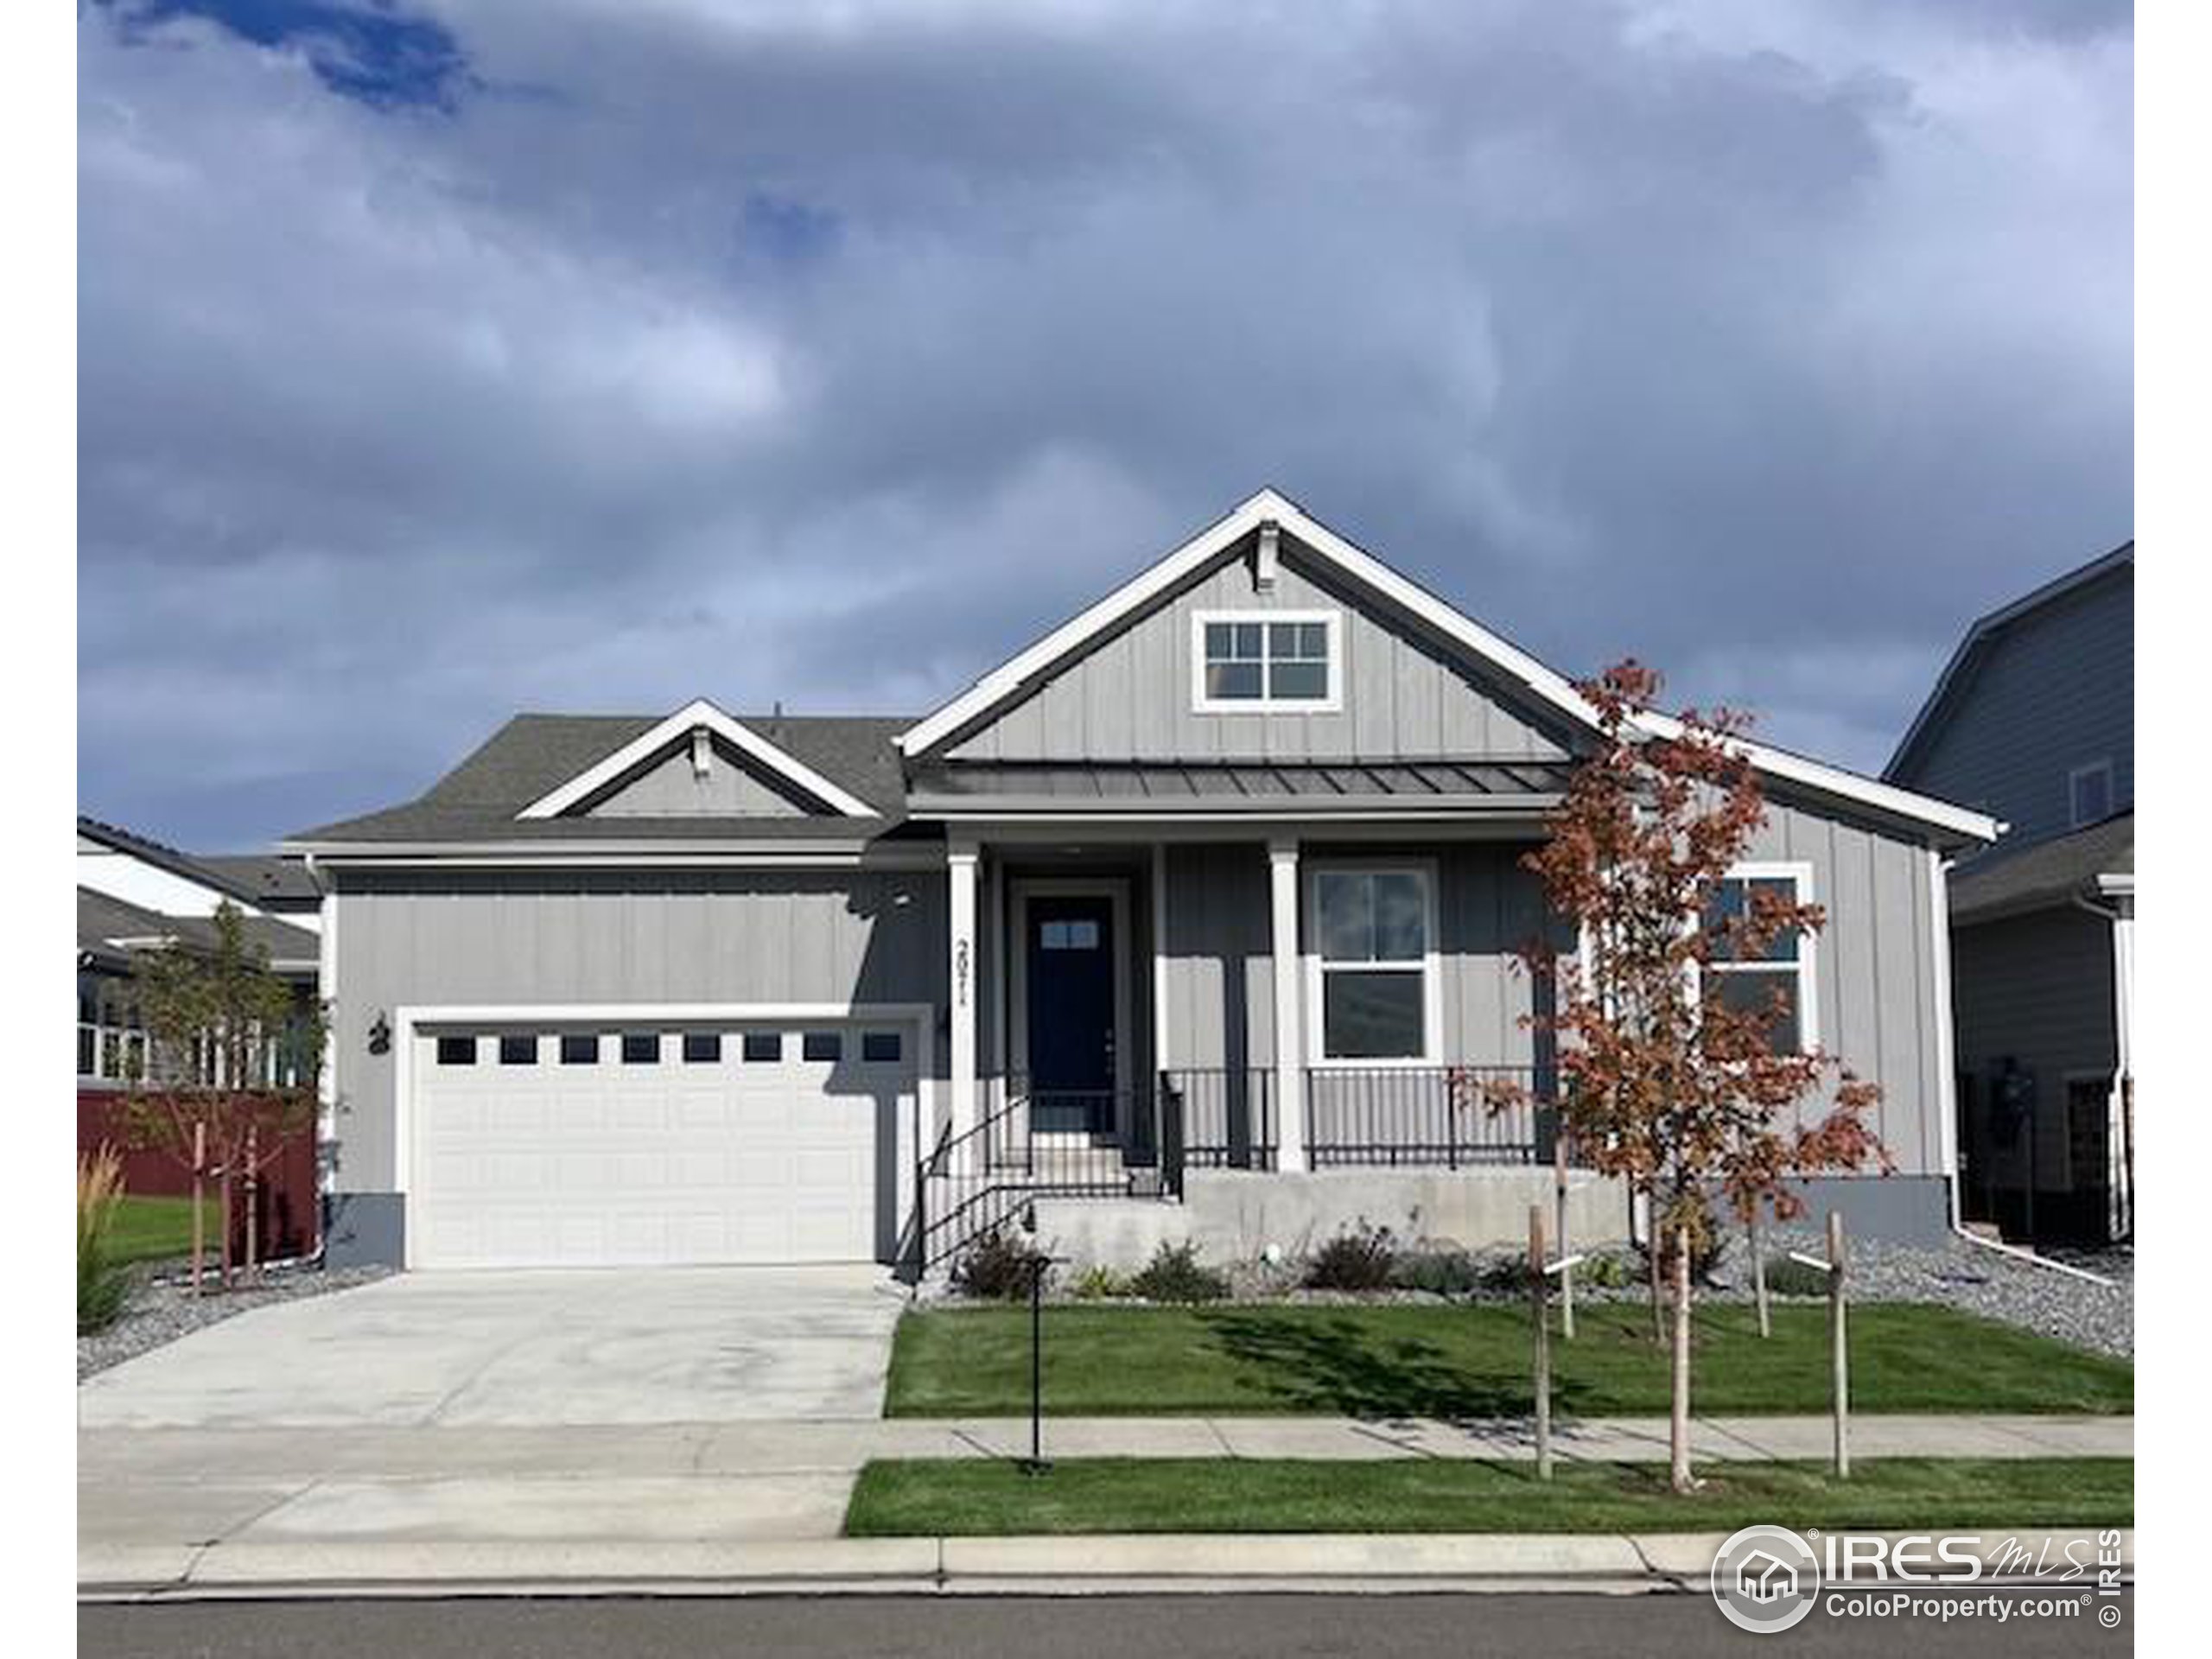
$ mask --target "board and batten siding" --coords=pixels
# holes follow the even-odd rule
[[[2117,1063],[2110,923],[2074,909],[2053,908],[1956,928],[1953,941],[1959,1068],[1974,1077],[1985,1099],[2004,1063],[2009,1059],[2034,1078],[2035,1169],[2038,1187],[2045,1191],[2065,1190],[2071,1180],[2068,1094],[2069,1073],[2109,1078]],[[2024,1147],[2005,1177],[2024,1179],[2029,1161]],[[2086,1181],[2101,1180],[2101,1169],[2084,1173]]]
[[[1175,846],[1168,850],[1167,950],[1169,1065],[1204,1068],[1271,1065],[1274,1055],[1268,875],[1265,848],[1254,843]],[[1518,964],[1519,948],[1544,927],[1544,906],[1535,878],[1514,865],[1523,847],[1506,842],[1472,842],[1431,847],[1308,848],[1302,866],[1424,860],[1437,868],[1444,1058],[1450,1060],[1525,1066],[1534,1059],[1533,1037],[1520,1021],[1530,1011],[1531,983]]]
[[[338,876],[338,995],[332,1030],[339,1100],[335,1188],[340,1192],[388,1192],[395,1186],[394,1066],[404,1046],[396,1038],[385,1055],[369,1052],[369,1027],[400,1007],[433,1005],[944,1003],[947,957],[945,883],[942,874],[913,871],[467,873]],[[934,1046],[941,1076],[945,1048]]]
[[[1566,752],[1558,736],[1414,631],[1383,615],[1300,557],[1286,537],[1273,589],[1256,591],[1249,560],[1231,554],[1176,594],[1057,671],[1024,698],[945,751],[954,760],[1085,761],[1243,759],[1341,760],[1437,758],[1558,759]],[[1341,708],[1333,713],[1196,713],[1192,645],[1194,613],[1212,610],[1341,612]]]
[[[1936,976],[1928,848],[1875,826],[1783,798],[1769,789],[1767,820],[1745,855],[1749,861],[1806,863],[1811,870],[1811,899],[1827,912],[1814,957],[1819,1043],[1861,1078],[1880,1084],[1884,1096],[1869,1120],[1901,1173],[1941,1173],[1942,1167],[1942,1008]]]
[[[703,816],[729,817],[792,817],[806,816],[806,810],[785,792],[759,776],[751,764],[724,745],[716,744],[705,778],[696,775],[688,745],[681,745],[588,808],[588,816],[601,817],[674,817]]]
[[[1815,949],[1815,1001],[1820,1042],[1858,1075],[1884,1089],[1870,1122],[1902,1173],[1940,1173],[1942,1165],[1941,1026],[1928,850],[1917,842],[1803,805],[1770,798],[1768,819],[1746,858],[1809,866],[1813,899],[1828,915]],[[1274,1054],[1266,849],[1249,842],[1171,847],[1167,855],[1167,1065],[1205,1069],[1269,1065]],[[1522,1022],[1532,1008],[1533,982],[1518,963],[1522,946],[1545,929],[1547,911],[1536,879],[1516,862],[1525,847],[1511,842],[1471,842],[1352,849],[1307,846],[1302,864],[1427,857],[1437,864],[1444,1060],[1471,1065],[1529,1065],[1535,1059],[1535,1037]],[[1554,945],[1571,948],[1553,923]]]
[[[1906,785],[1988,811],[2011,825],[1997,855],[2067,831],[2070,826],[2069,773],[2102,759],[2112,762],[2114,810],[2133,804],[2133,580],[2131,563],[2002,630],[1980,648],[1980,660],[1897,779]]]

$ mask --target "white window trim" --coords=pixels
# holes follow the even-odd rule
[[[1192,711],[1200,714],[1328,714],[1341,712],[1344,676],[1342,613],[1341,610],[1213,609],[1193,610],[1191,619],[1190,660]],[[1268,690],[1268,658],[1264,643],[1262,658],[1262,696],[1248,699],[1210,697],[1206,692],[1205,630],[1209,624],[1320,624],[1326,631],[1326,693],[1321,699],[1274,699]]]
[[[1818,985],[1818,938],[1812,930],[1800,928],[1798,931],[1796,960],[1799,1036],[1798,1053],[1810,1053],[1820,1046]],[[1813,865],[1807,861],[1748,861],[1732,865],[1725,875],[1726,880],[1788,880],[1793,883],[1796,902],[1802,906],[1815,902]],[[1717,974],[1742,971],[1777,972],[1785,964],[1764,960],[1755,963],[1705,963],[1701,967]],[[1701,988],[1694,983],[1693,992],[1701,995]],[[1693,963],[1694,978],[1700,965]]]
[[[1303,912],[1306,1048],[1308,1068],[1321,1071],[1356,1071],[1422,1068],[1442,1065],[1442,959],[1440,945],[1440,894],[1439,861],[1426,857],[1306,861],[1303,873]],[[1323,995],[1325,969],[1319,949],[1318,887],[1323,874],[1421,874],[1424,888],[1425,950],[1419,969],[1423,980],[1423,1051],[1420,1055],[1403,1057],[1334,1057],[1325,1054]],[[1349,970],[1415,971],[1410,964],[1348,963],[1342,965]]]
[[[2101,818],[2084,818],[2077,816],[2077,786],[2082,779],[2102,772],[2106,781],[2106,817],[2111,817],[2117,810],[2116,785],[2113,766],[2110,757],[2101,757],[2084,765],[2070,768],[2068,773],[2067,793],[2068,822],[2069,829],[2079,829],[2104,820]]]

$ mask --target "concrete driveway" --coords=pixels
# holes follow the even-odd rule
[[[78,1390],[79,1429],[215,1428],[571,1427],[877,1417],[901,1297],[879,1268],[836,1267],[420,1274],[244,1313],[91,1378]]]

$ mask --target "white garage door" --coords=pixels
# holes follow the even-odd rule
[[[734,1021],[632,1026],[423,1026],[416,1028],[410,1108],[410,1262],[417,1268],[866,1261],[880,1257],[895,1226],[901,1156],[899,1126],[912,1122],[915,1072],[912,1030],[896,1023],[852,1021],[801,1024]]]

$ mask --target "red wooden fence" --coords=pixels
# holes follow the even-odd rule
[[[319,1211],[315,1128],[312,1122],[288,1141],[282,1155],[261,1176],[257,1195],[261,1256],[268,1262],[311,1254],[318,1244]],[[80,1154],[109,1144],[122,1158],[126,1192],[137,1195],[189,1197],[192,1176],[185,1164],[165,1150],[131,1147],[121,1109],[122,1096],[116,1090],[80,1089],[78,1095],[78,1147]],[[234,1218],[233,1247],[242,1253],[244,1243],[244,1193],[238,1192],[239,1214]],[[206,1189],[211,1201],[219,1196],[212,1181]],[[219,1242],[211,1235],[208,1244],[212,1254]]]

